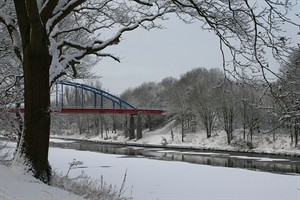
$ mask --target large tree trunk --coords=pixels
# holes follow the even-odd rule
[[[25,88],[25,104],[24,129],[18,151],[15,157],[15,161],[25,165],[28,170],[32,172],[35,177],[46,183],[49,183],[51,175],[51,168],[48,161],[49,135],[50,135],[50,102],[49,69],[51,62],[51,58],[47,47],[45,41],[41,41],[45,44],[36,46],[35,45],[27,44],[24,49],[24,57],[23,64]]]

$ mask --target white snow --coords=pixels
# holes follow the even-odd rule
[[[111,154],[89,151],[83,151],[71,149],[50,148],[49,156],[49,160],[53,168],[66,173],[68,169],[68,163],[73,159],[83,162],[84,168],[72,169],[69,175],[71,177],[76,177],[81,174],[82,170],[89,176],[96,178],[103,176],[104,180],[113,185],[120,186],[126,170],[127,171],[126,188],[125,196],[132,196],[136,200],[193,200],[207,199],[214,200],[294,200],[298,200],[300,196],[300,177],[296,175],[285,175],[234,168],[221,167],[202,165],[185,162],[174,161],[170,162],[154,159],[130,157],[125,158],[117,154]]]
[[[50,142],[61,143],[72,143],[76,141],[68,140],[63,140],[54,138],[50,138]]]
[[[39,199],[48,200],[83,200],[83,198],[75,195],[63,190],[53,187],[47,185],[36,179],[29,174],[24,174],[17,170],[12,169],[2,165],[0,165],[0,173],[1,177],[0,182],[0,199],[3,200],[41,200]]]
[[[63,200],[61,199],[68,200],[83,200],[83,198],[75,195],[63,190],[53,187],[47,185],[36,179],[29,173],[24,173],[24,170],[15,166],[13,167],[6,167],[0,163],[0,200],[41,200],[39,199],[48,200]],[[16,146],[16,142],[11,142],[5,141],[7,142],[0,141],[0,146],[5,145],[5,151],[3,148],[0,152],[0,160],[11,160],[14,151]],[[4,153],[8,155],[8,157],[3,158]],[[61,140],[54,140],[59,142]]]
[[[51,138],[51,142],[76,142],[74,141],[63,141],[58,138],[70,138],[105,142],[130,144],[139,145],[153,145],[157,146],[156,150],[163,152],[174,152],[161,148],[161,139],[166,138],[168,143],[167,146],[175,147],[188,148],[220,150],[259,152],[281,154],[293,155],[295,156],[300,155],[300,150],[290,145],[290,138],[278,134],[275,142],[270,142],[270,140],[263,140],[263,142],[258,142],[259,138],[271,137],[270,136],[264,135],[263,137],[259,136],[254,137],[255,145],[256,145],[254,149],[245,149],[238,145],[226,145],[226,134],[221,131],[213,134],[211,138],[207,139],[204,132],[199,131],[199,132],[186,135],[185,142],[181,142],[180,128],[175,127],[171,122],[164,127],[155,131],[144,131],[142,139],[129,141],[120,134],[119,134],[109,133],[109,139],[104,140],[98,136],[93,136],[79,135],[76,130],[61,130],[63,135],[55,135],[56,138]],[[10,168],[0,165],[0,199],[14,199],[18,200],[29,199],[49,199],[53,200],[58,199],[62,199],[66,200],[71,199],[82,199],[81,197],[71,194],[68,192],[46,185],[32,177],[30,174],[24,174],[22,171]],[[273,159],[262,157],[251,157],[251,159],[255,159],[265,161],[284,160],[282,159]],[[6,148],[13,150],[14,145],[10,142],[6,144]],[[196,152],[200,154],[207,154],[212,155],[221,153],[201,152]],[[174,136],[174,140],[171,140],[170,127],[172,127]],[[75,134],[71,136],[70,132]],[[142,147],[134,147],[137,148],[144,148]]]
[[[205,130],[199,130],[195,133],[186,134],[183,143],[181,140],[181,128],[175,125],[174,120],[160,129],[153,131],[143,131],[143,138],[138,140],[129,140],[123,136],[122,132],[116,133],[118,134],[108,132],[108,139],[101,138],[99,135],[95,136],[87,136],[84,134],[79,135],[77,129],[69,130],[59,130],[61,131],[59,135],[52,135],[52,137],[59,138],[79,139],[84,140],[105,142],[112,143],[118,143],[144,146],[145,145],[149,145],[159,147],[163,147],[162,142],[163,138],[167,140],[167,147],[194,149],[212,150],[235,151],[253,153],[260,153],[275,154],[296,156],[300,156],[300,148],[296,148],[290,141],[290,137],[287,135],[276,133],[276,141],[272,141],[273,135],[271,134],[262,134],[260,135],[254,134],[252,143],[255,148],[251,149],[246,145],[246,141],[242,139],[242,134],[237,131],[234,135],[234,139],[230,145],[227,144],[226,134],[225,131],[215,131],[210,138],[206,138]],[[173,131],[174,139],[171,139],[171,126]]]
[[[49,39],[50,43],[50,53],[52,57],[52,59],[49,72],[49,82],[51,83],[54,79],[55,78],[65,70],[64,66],[60,63],[59,58],[60,53],[58,48],[59,44],[56,42],[54,38],[50,37]],[[55,30],[56,32],[56,29]]]

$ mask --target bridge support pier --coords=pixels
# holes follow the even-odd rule
[[[137,118],[137,134],[136,138],[139,139],[143,138],[142,137],[142,120],[140,115],[138,115]]]
[[[129,140],[130,140],[135,138],[135,126],[134,119],[134,115],[130,115],[129,126]]]

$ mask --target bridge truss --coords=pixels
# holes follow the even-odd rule
[[[55,87],[56,87],[55,94],[55,106],[52,111],[63,113],[84,113],[115,114],[124,114],[137,115],[141,114],[152,115],[159,115],[164,113],[164,110],[143,109],[139,109],[135,107],[129,103],[123,100],[118,97],[98,88],[93,87],[85,84],[66,81],[57,81]],[[64,92],[66,85],[75,89],[75,105],[70,106],[65,104],[65,97]],[[89,96],[92,100],[92,104],[87,105],[86,101],[87,97],[86,91],[93,95]]]

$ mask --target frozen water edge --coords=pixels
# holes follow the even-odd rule
[[[50,138],[50,142],[61,143],[72,143],[76,141],[70,140],[65,140],[53,138]]]

